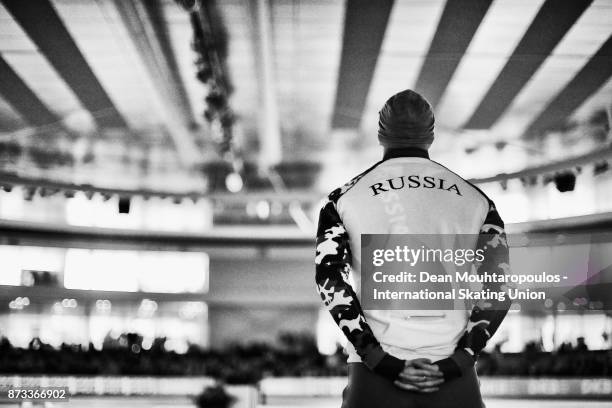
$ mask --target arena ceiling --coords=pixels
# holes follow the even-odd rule
[[[377,111],[389,96],[408,87],[423,93],[435,107],[438,129],[432,154],[468,177],[485,177],[562,160],[601,149],[609,140],[609,113],[612,103],[612,0],[472,0],[469,8],[462,0],[224,0],[204,3],[215,7],[229,39],[227,68],[234,90],[229,102],[238,119],[234,127],[234,144],[247,163],[247,179],[260,165],[276,165],[289,188],[326,190],[356,174],[381,155],[376,139]],[[172,0],[1,0],[0,23],[0,171],[25,179],[31,178],[125,189],[160,189],[178,192],[205,191],[213,186],[219,160],[212,131],[204,119],[206,88],[197,78],[189,14]],[[252,186],[265,188],[268,184],[253,182]]]

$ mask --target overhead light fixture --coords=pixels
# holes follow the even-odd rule
[[[228,173],[225,180],[225,184],[228,191],[232,193],[237,193],[241,191],[244,185],[243,180],[241,176],[238,172],[232,172]]]
[[[255,209],[257,217],[261,220],[266,220],[269,218],[270,214],[270,206],[269,202],[265,200],[260,200],[256,205]]]
[[[529,176],[525,176],[520,178],[520,180],[524,187],[532,187],[538,184],[538,176],[536,175],[531,175]]]
[[[130,211],[131,200],[130,197],[120,197],[118,203],[118,212],[121,214],[128,214]]]
[[[554,176],[554,182],[556,187],[559,192],[564,192],[573,191],[575,187],[576,181],[576,175],[570,171],[565,171],[567,172],[560,173]]]
[[[28,201],[32,201],[36,193],[36,188],[34,187],[25,187],[23,191],[24,196],[24,200]]]
[[[606,161],[601,161],[603,162],[595,163],[593,170],[593,174],[595,175],[599,175],[604,173],[609,170],[609,163]]]
[[[78,303],[76,299],[70,298],[66,298],[61,301],[61,306],[65,308],[76,308],[78,305]]]

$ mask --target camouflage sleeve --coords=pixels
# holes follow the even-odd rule
[[[509,251],[506,234],[504,230],[504,224],[493,203],[491,201],[487,216],[481,229],[477,245],[477,249],[483,250],[484,260],[479,264],[475,265],[477,273],[482,276],[485,272],[491,275],[503,276],[509,273]],[[479,301],[472,310],[466,332],[459,342],[458,347],[463,348],[475,357],[484,348],[487,342],[495,333],[505,317],[510,307],[511,303],[507,295],[503,301],[493,300]],[[494,292],[507,292],[506,284],[497,282],[485,282],[482,289]]]
[[[485,347],[488,340],[493,336],[505,317],[511,304],[507,296],[502,300],[481,300],[473,307],[465,333],[458,342],[456,351],[449,359],[441,360],[439,364],[447,379],[461,375],[461,368],[468,366],[472,366],[481,350]],[[474,267],[479,275],[486,273],[493,275],[504,275],[509,272],[509,250],[503,222],[493,203],[489,201],[489,209],[480,231],[476,249],[483,251],[483,260],[479,263],[475,263]],[[496,282],[485,282],[482,289],[494,292],[507,292],[507,284]]]
[[[326,307],[331,314],[334,320],[354,347],[366,366],[381,375],[392,380],[396,379],[399,373],[404,368],[404,361],[394,357],[384,351],[366,321],[357,296],[349,281],[351,254],[348,234],[333,202],[327,201],[320,212],[316,243],[316,282],[318,291]]]

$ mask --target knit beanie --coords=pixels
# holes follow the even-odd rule
[[[435,118],[431,107],[427,101],[419,94],[411,90],[406,90],[396,94],[387,100],[385,104],[379,112],[379,123],[378,138],[381,145],[388,148],[394,148],[413,147],[427,150],[433,142],[434,136],[434,128]]]

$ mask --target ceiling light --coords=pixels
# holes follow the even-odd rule
[[[574,173],[569,171],[555,175],[554,178],[555,186],[559,192],[564,192],[573,191],[575,187],[576,181],[576,177]]]
[[[226,177],[225,182],[227,190],[232,193],[237,193],[241,191],[243,187],[243,180],[240,174],[236,172],[230,172]]]
[[[127,214],[130,212],[130,208],[131,200],[129,197],[120,197],[118,203],[118,212],[121,214]]]
[[[256,213],[258,218],[262,220],[268,219],[270,215],[270,205],[267,200],[262,200],[257,203],[256,208]]]

